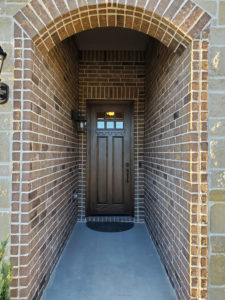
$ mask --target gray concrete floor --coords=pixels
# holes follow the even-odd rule
[[[177,299],[156,251],[144,224],[137,224],[130,230],[118,233],[106,233],[94,231],[86,227],[85,224],[78,223],[75,227],[70,239],[43,295],[42,300],[146,300],[173,300]]]

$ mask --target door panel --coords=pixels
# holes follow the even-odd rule
[[[107,196],[108,184],[108,137],[97,137],[97,200],[97,204],[106,204],[108,201],[108,194]]]
[[[113,179],[112,177],[113,182],[112,191],[113,192],[112,199],[113,203],[117,203],[121,204],[124,203],[124,186],[123,182],[124,178],[124,140],[123,136],[121,137],[113,137],[113,156],[112,173]]]
[[[132,107],[130,102],[116,103],[95,103],[91,102],[88,107],[88,118],[89,122],[88,127],[88,186],[87,194],[88,196],[87,215],[132,215],[133,211],[132,182]]]

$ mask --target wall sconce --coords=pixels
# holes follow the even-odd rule
[[[2,82],[1,81],[1,77],[0,80],[0,104],[3,104],[7,102],[8,101],[9,93],[9,89],[8,85]],[[7,53],[3,51],[2,47],[0,45],[0,75],[3,67],[4,61],[7,55]]]
[[[87,127],[87,121],[84,116],[82,116],[81,112],[76,110],[71,110],[71,120],[75,121],[76,122],[77,132],[80,133],[84,133],[86,131]]]

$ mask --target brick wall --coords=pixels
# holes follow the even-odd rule
[[[12,287],[12,299],[39,299],[40,295],[48,280],[50,274],[59,258],[60,254],[77,219],[77,203],[73,198],[73,193],[78,187],[78,137],[73,123],[70,118],[70,111],[78,105],[78,64],[77,51],[72,41],[66,40],[52,50],[47,56],[43,57],[19,27],[15,25],[15,53],[16,57],[14,107],[13,180],[12,211],[12,242],[11,253],[14,266],[14,277]]]
[[[166,270],[180,300],[190,299],[190,275],[189,271],[190,257],[190,222],[191,180],[197,181],[197,175],[195,170],[191,170],[191,165],[190,150],[195,152],[195,159],[197,159],[197,134],[192,132],[191,136],[189,132],[191,125],[196,125],[195,123],[191,124],[190,111],[191,53],[189,49],[183,52],[180,56],[172,52],[167,48],[155,40],[150,44],[146,54],[146,89],[145,112],[144,164],[145,168],[145,218],[147,226],[152,236]]]
[[[144,195],[143,178],[143,168],[141,164],[143,161],[143,145],[144,123],[144,83],[145,71],[144,67],[145,63],[144,52],[126,51],[81,51],[79,57],[80,57],[79,66],[79,102],[80,108],[86,115],[86,100],[133,100],[134,104],[134,171],[133,169],[135,181],[134,185],[135,219],[139,221],[143,220],[144,213],[143,200]],[[79,169],[81,170],[79,195],[80,217],[82,220],[85,216],[86,186],[86,136],[80,136],[80,164]]]

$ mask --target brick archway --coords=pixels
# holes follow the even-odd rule
[[[40,238],[36,240],[38,226],[44,222],[44,214],[37,220],[38,213],[30,202],[34,199],[35,205],[39,205],[37,187],[33,184],[34,178],[37,174],[32,173],[32,161],[36,160],[38,147],[35,134],[35,125],[32,118],[37,116],[44,105],[42,102],[38,107],[35,97],[37,83],[47,78],[38,78],[35,74],[37,65],[46,65],[46,58],[51,50],[67,38],[79,32],[98,27],[121,27],[136,30],[147,34],[156,39],[173,51],[179,54],[183,52],[185,48],[191,48],[191,65],[192,71],[190,85],[190,110],[187,114],[191,125],[188,132],[189,141],[198,141],[196,149],[189,148],[190,177],[187,181],[187,189],[191,192],[183,197],[189,197],[190,202],[187,207],[190,217],[189,229],[190,229],[188,259],[190,263],[187,278],[181,278],[188,286],[190,299],[207,299],[207,153],[208,149],[207,140],[207,106],[208,86],[207,82],[208,70],[208,47],[210,16],[191,1],[170,1],[166,0],[130,1],[126,4],[122,1],[115,2],[62,0],[33,0],[15,15],[15,70],[14,103],[13,172],[12,201],[12,258],[14,262],[14,272],[15,278],[13,282],[12,299],[37,299],[45,286],[49,276],[33,269],[36,263],[32,259],[39,250],[34,250],[40,246],[43,252],[46,244],[40,244]],[[51,253],[56,256],[53,265],[57,262],[57,255],[62,251],[63,245]],[[61,106],[60,100],[54,95],[55,104]],[[51,197],[51,193],[47,192],[45,197]],[[62,245],[65,241],[67,236],[62,238]],[[38,280],[34,279],[38,273]],[[73,222],[68,227],[72,228]]]
[[[139,31],[156,38],[166,46],[176,51],[180,47],[187,47],[191,40],[197,37],[201,31],[210,20],[209,15],[191,1],[186,2],[182,1],[174,1],[172,2],[167,0],[159,1],[152,0],[148,1],[129,1],[126,5],[122,1],[114,2],[90,1],[78,3],[74,1],[45,1],[40,2],[34,0],[15,15],[15,19],[34,42],[34,43],[43,54],[47,53],[51,49],[60,42],[69,37],[79,32],[99,27],[109,27],[107,26],[127,28]]]

